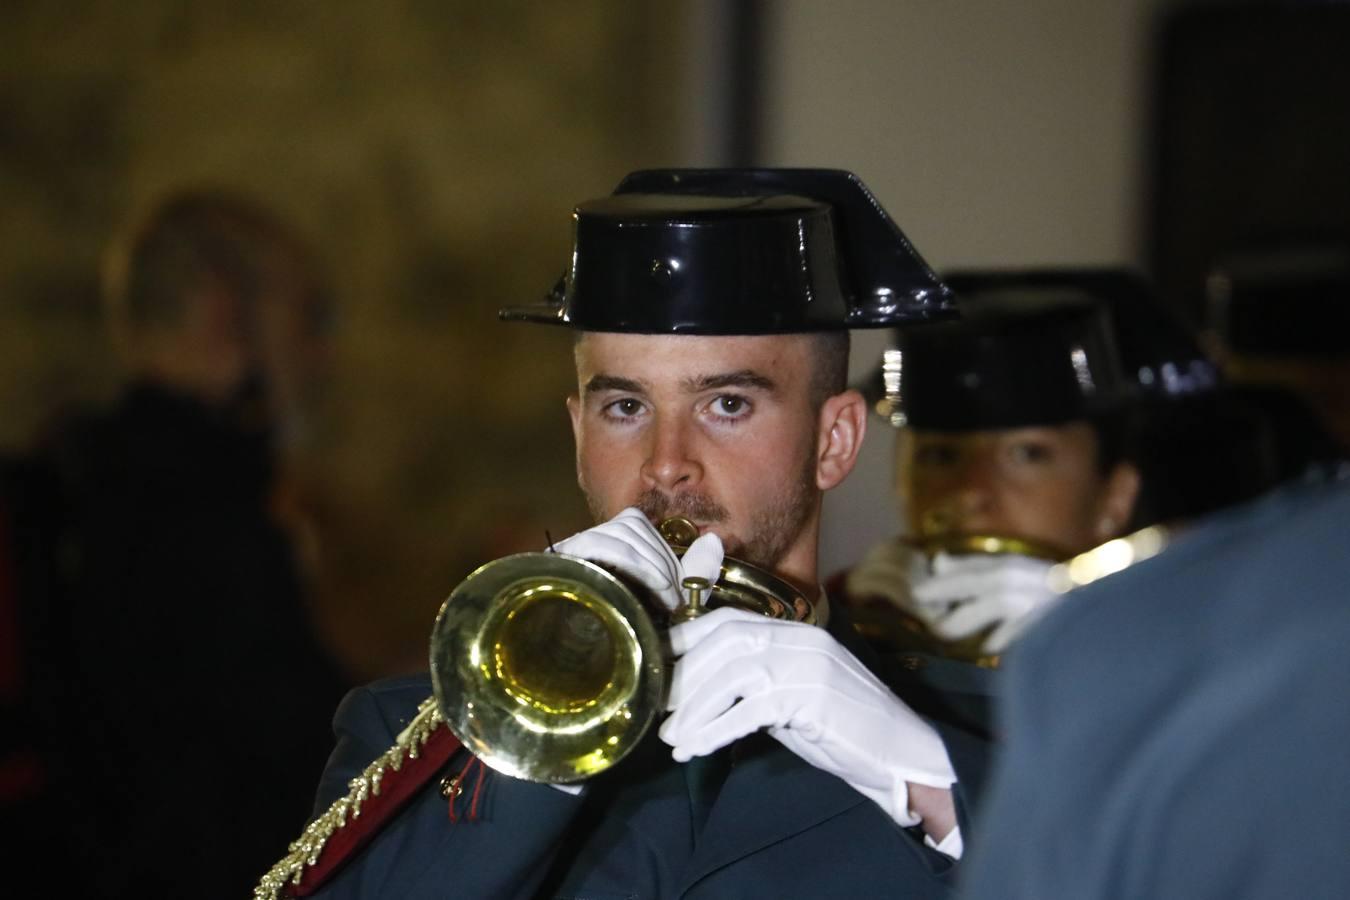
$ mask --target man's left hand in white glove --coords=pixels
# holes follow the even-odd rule
[[[557,552],[604,564],[647,587],[667,609],[675,609],[685,601],[680,587],[685,577],[695,576],[716,582],[724,556],[720,537],[710,532],[695,539],[680,559],[639,509],[630,507],[605,522],[558,542],[554,548]]]
[[[999,653],[1048,609],[1051,602],[1060,596],[1051,589],[1048,578],[1052,563],[1023,555],[952,555],[940,553],[933,558],[931,575],[912,587],[912,594],[921,607],[934,612],[926,619],[934,632],[948,639],[960,639],[992,627],[983,644],[984,652]]]
[[[956,837],[938,849],[959,857],[959,834],[949,834],[955,819],[948,788],[957,780],[943,744],[934,729],[910,709],[847,650],[822,629],[800,623],[779,621],[726,607],[670,629],[672,649],[680,657],[674,669],[668,705],[673,711],[660,728],[660,737],[674,748],[672,756],[679,762],[710,753],[762,728],[807,762],[842,779],[877,804],[900,825],[917,825],[924,817],[911,797],[910,784],[943,790],[922,792],[930,799],[937,793],[949,815],[930,815],[924,826],[934,841]]]

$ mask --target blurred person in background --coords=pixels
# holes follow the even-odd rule
[[[128,378],[114,408],[64,421],[25,465],[14,518],[15,596],[23,617],[31,707],[44,735],[47,779],[37,837],[43,849],[29,860],[43,880],[83,896],[239,897],[304,818],[330,742],[327,711],[347,685],[313,632],[306,597],[306,579],[282,497],[280,447],[298,438],[324,371],[330,302],[311,251],[286,224],[250,200],[226,191],[187,191],[166,197],[108,253],[106,292],[109,325]]]
[[[1350,683],[1347,524],[1350,510],[1346,465],[1350,271],[1343,248],[1274,244],[1226,259],[1208,278],[1210,342],[1232,381],[1240,410],[1257,416],[1276,488],[1240,505],[1202,510],[1156,554],[1112,574],[1089,580],[1023,639],[1003,676],[1005,743],[964,883],[966,897],[1005,900],[1048,897],[1339,898],[1350,892],[1350,791],[1345,752],[1350,732],[1345,686]]]
[[[1131,529],[1154,525],[1181,527],[1200,516],[1255,497],[1281,481],[1273,445],[1274,435],[1270,424],[1245,402],[1193,331],[1165,309],[1150,287],[1137,275],[1124,269],[1069,270],[1048,277],[1071,278],[1105,300],[1111,310],[1125,373],[1135,392],[1134,459],[1141,472],[1141,489]]]
[[[886,353],[882,376],[888,382],[878,408],[896,428],[895,487],[908,526],[905,534],[877,545],[836,584],[878,643],[992,665],[1008,644],[1054,596],[1045,577],[1051,565],[1126,532],[1132,518],[1141,478],[1130,456],[1130,391],[1122,374],[1107,309],[1078,290],[1041,289],[988,298],[957,292],[964,320],[912,329],[898,336],[899,349]]]
[[[910,530],[871,549],[857,567],[832,579],[831,588],[853,608],[860,627],[890,664],[890,676],[923,711],[992,737],[998,666],[1010,645],[1071,586],[1052,567],[1072,559],[1086,566],[1095,546],[1121,537],[1134,553],[1158,535],[1146,525],[1181,526],[1198,516],[1255,496],[1276,482],[1268,427],[1234,396],[1195,339],[1163,309],[1146,283],[1129,270],[1100,268],[969,271],[950,275],[964,321],[903,334],[869,388],[879,409],[897,430],[896,487]]]
[[[893,394],[879,400],[897,433],[896,488],[910,527],[909,536],[879,544],[845,580],[846,593],[856,602],[884,600],[912,615],[939,640],[928,648],[990,663],[1055,595],[1044,578],[1051,565],[1150,524],[1177,524],[1256,495],[1278,482],[1270,427],[1238,398],[1193,336],[1163,308],[1143,279],[1128,270],[1102,268],[967,271],[948,276],[967,321],[932,331],[910,331],[872,386],[879,399],[889,376]]]

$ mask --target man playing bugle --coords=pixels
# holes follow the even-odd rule
[[[636,172],[610,197],[584,203],[574,213],[574,248],[566,277],[544,304],[503,310],[501,317],[573,328],[578,385],[567,401],[576,440],[578,480],[599,525],[556,544],[557,553],[592,561],[647,594],[659,614],[686,605],[686,578],[719,579],[724,554],[764,571],[810,601],[807,621],[773,618],[727,606],[668,628],[669,649],[676,658],[662,702],[670,715],[625,757],[593,777],[529,779],[485,768],[463,747],[413,792],[406,808],[375,829],[350,816],[327,830],[368,829],[367,845],[329,866],[321,897],[374,897],[949,896],[970,786],[979,782],[984,754],[980,741],[920,716],[873,674],[842,607],[833,608],[821,589],[817,561],[822,495],[850,474],[865,430],[865,400],[846,386],[849,328],[884,327],[950,314],[949,294],[856,176],[844,172],[807,170]],[[341,799],[408,725],[433,689],[424,676],[382,682],[350,694],[336,714],[338,744],[319,788],[319,810]],[[681,559],[654,526],[675,515],[693,524]],[[441,709],[470,747],[484,712]],[[304,861],[282,873],[314,889]],[[387,772],[379,786],[391,795],[400,773]]]

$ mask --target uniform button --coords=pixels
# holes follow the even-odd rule
[[[923,657],[911,654],[906,654],[899,657],[899,662],[902,668],[911,671],[917,671],[921,669],[926,665],[926,661]]]

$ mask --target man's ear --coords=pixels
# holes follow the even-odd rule
[[[850,389],[827,399],[821,406],[818,422],[816,484],[822,491],[831,489],[841,483],[853,469],[866,431],[867,403],[858,391]]]
[[[1098,518],[1095,536],[1100,543],[1115,538],[1128,531],[1141,487],[1141,476],[1137,467],[1128,461],[1116,464],[1107,478],[1101,505],[1101,513]]]
[[[566,405],[569,415],[572,427],[574,438],[574,443],[579,446],[581,438],[581,426],[582,406],[578,394],[570,394],[566,399]]]

